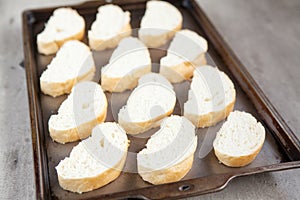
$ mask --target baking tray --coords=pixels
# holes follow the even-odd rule
[[[136,166],[134,158],[128,157],[125,166],[125,172],[121,173],[120,177],[106,186],[91,192],[85,193],[81,195],[62,190],[58,185],[57,176],[54,168],[62,158],[68,155],[77,142],[63,145],[53,142],[49,136],[47,124],[50,115],[56,112],[60,104],[67,96],[53,98],[42,94],[39,87],[39,76],[54,56],[44,56],[37,53],[36,40],[37,33],[41,32],[45,23],[56,7],[39,9],[27,10],[23,12],[23,26],[24,64],[26,71],[32,133],[32,144],[34,155],[34,160],[36,195],[37,199],[121,199],[130,198],[151,199],[180,198],[218,191],[224,188],[230,180],[236,177],[265,172],[296,168],[300,167],[300,145],[299,141],[266,97],[259,87],[216,30],[197,3],[193,0],[185,0],[183,1],[171,1],[183,14],[183,27],[193,30],[204,36],[208,40],[209,50],[208,63],[217,65],[221,70],[225,71],[234,82],[237,93],[236,110],[243,110],[251,113],[261,121],[266,129],[266,138],[263,148],[252,164],[242,168],[230,168],[220,164],[214,155],[213,151],[209,151],[201,157],[199,151],[203,153],[203,149],[211,149],[213,137],[208,135],[216,132],[223,122],[209,129],[201,129],[197,130],[199,140],[194,162],[191,171],[179,182],[154,186],[145,182],[135,173],[130,173]],[[112,3],[120,5],[123,9],[131,11],[131,24],[133,28],[138,28],[145,9],[145,0],[131,1],[117,0]],[[98,6],[105,4],[104,0],[87,2],[77,5],[67,5],[78,11],[86,19],[86,29],[89,29],[97,11]],[[118,110],[126,101],[131,91],[118,94],[106,93],[109,102],[108,113],[106,121],[113,121]],[[173,114],[181,114],[181,105],[187,98],[187,93],[190,83],[186,81],[182,83],[174,85],[178,100]],[[100,67],[107,63],[113,50],[108,50],[93,53],[97,68],[95,82],[100,80]],[[146,136],[158,129],[154,129],[142,137],[128,137],[131,141],[130,152],[138,152],[147,141]],[[159,63],[159,58],[166,54],[164,50],[150,49],[152,62]],[[158,70],[157,65],[153,65],[153,72]],[[88,42],[85,37],[84,42]]]

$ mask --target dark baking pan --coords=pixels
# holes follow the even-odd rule
[[[296,168],[300,167],[300,146],[298,140],[272,105],[246,69],[230,49],[194,0],[186,1],[172,1],[179,9],[184,16],[183,27],[191,29],[202,35],[209,41],[209,53],[208,62],[216,65],[228,74],[235,84],[237,95],[236,110],[243,110],[251,113],[264,123],[266,130],[266,140],[260,153],[252,164],[242,168],[230,168],[220,164],[211,150],[212,142],[214,135],[223,122],[209,129],[199,129],[197,132],[199,140],[192,169],[181,181],[174,183],[154,186],[145,182],[135,173],[130,173],[136,166],[135,159],[128,157],[125,166],[125,170],[118,179],[104,187],[81,195],[65,191],[59,187],[56,173],[54,168],[60,160],[69,154],[76,142],[64,145],[53,142],[49,136],[47,124],[50,115],[56,112],[60,104],[67,96],[54,98],[41,94],[39,86],[39,76],[51,60],[53,56],[45,56],[37,54],[36,39],[37,33],[41,32],[45,23],[55,8],[36,9],[23,12],[23,30],[24,52],[25,59],[24,63],[26,70],[33,144],[36,193],[38,199],[100,199],[131,198],[152,199],[175,198],[185,197],[217,191],[223,189],[232,178],[242,176],[265,172]],[[133,28],[138,28],[145,9],[145,1],[124,1],[120,0],[112,2],[119,5],[124,9],[131,12],[131,24]],[[92,22],[95,18],[97,7],[107,2],[101,0],[70,6],[76,9],[86,19],[86,29],[89,29]],[[121,106],[125,104],[127,98],[131,91],[118,94],[107,94],[109,104],[107,121],[114,121],[113,117]],[[182,83],[174,85],[178,99],[174,114],[181,114],[181,104],[187,99],[187,93],[190,83],[186,81]],[[94,81],[99,81],[100,77],[99,73],[100,67],[107,63],[113,50],[107,50],[100,52],[94,52],[94,57],[98,71]],[[147,139],[146,137],[135,137],[129,136],[131,143],[130,152],[137,152],[143,147]],[[160,57],[167,53],[163,50],[150,49],[152,61],[158,63]],[[153,65],[153,71],[157,71],[157,65]],[[84,42],[88,41],[85,36]],[[151,130],[149,134],[156,130]]]

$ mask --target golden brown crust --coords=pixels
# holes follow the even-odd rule
[[[77,127],[71,129],[65,130],[58,130],[53,128],[49,126],[49,130],[51,138],[55,141],[63,144],[68,142],[72,142],[84,139],[90,136],[92,132],[92,130],[96,125],[101,123],[105,121],[107,113],[107,100],[105,100],[105,104],[103,110],[99,116],[95,119],[93,120],[80,125]]]
[[[172,114],[174,108],[173,108],[163,115],[157,117],[148,121],[140,122],[127,122],[120,118],[118,119],[118,123],[123,127],[127,134],[135,135],[146,131],[152,128],[158,127],[160,124],[159,122],[166,117]]]
[[[151,183],[156,185],[159,184],[169,183],[178,181],[182,179],[190,170],[192,166],[194,158],[193,154],[187,158],[183,161],[167,169],[152,171],[142,167],[143,166],[138,166],[138,170],[140,175],[143,179],[143,180]]]
[[[123,38],[128,37],[131,35],[132,31],[131,25],[129,24],[128,24],[124,26],[118,35],[110,39],[106,40],[97,39],[89,37],[89,45],[91,49],[98,51],[104,50],[108,48],[115,48]]]
[[[82,40],[84,36],[85,31],[84,33],[85,26],[84,28],[83,26],[83,29],[75,35],[73,35],[62,40],[57,40],[56,42],[60,48],[65,42],[66,42],[70,40]]]
[[[102,74],[101,79],[101,85],[103,89],[103,90],[111,92],[122,92],[128,89],[132,89],[138,85],[138,79],[145,74],[150,73],[151,71],[151,64],[149,65],[144,67],[136,70],[134,72],[127,75],[123,77],[109,77],[104,74]]]
[[[151,48],[156,48],[161,46],[165,44],[172,38],[173,38],[177,31],[181,30],[182,26],[182,20],[174,29],[166,33],[159,35],[143,35],[139,34],[139,39],[147,46]]]
[[[185,80],[189,80],[193,75],[193,73],[196,67],[204,65],[206,65],[207,62],[205,57],[205,53],[201,53],[194,61],[190,62],[184,62],[174,66],[164,67],[166,66],[161,66],[160,70],[160,74],[161,74],[165,77],[172,83],[178,83]]]
[[[71,179],[65,178],[59,175],[58,176],[58,180],[61,187],[66,190],[79,193],[91,191],[95,189],[97,189],[115,180],[120,174],[124,166],[125,160],[126,160],[127,152],[122,159],[116,166],[109,169],[103,173],[93,177],[79,178],[75,178]]]
[[[223,120],[227,118],[227,117],[233,110],[235,102],[235,97],[233,101],[234,102],[232,102],[226,106],[223,110],[215,112],[211,112],[207,114],[203,115],[196,115],[188,113],[185,112],[184,115],[187,119],[188,118],[195,126],[203,128],[207,127],[212,126]]]
[[[40,83],[41,91],[45,94],[55,97],[65,94],[69,94],[75,84],[81,81],[88,81],[93,79],[95,71],[95,66],[93,66],[91,70],[85,74],[81,76],[77,77],[73,79],[68,80],[64,82],[50,82],[40,81]]]
[[[78,33],[74,35],[69,35],[71,36],[67,37],[62,40],[60,40],[48,42],[37,41],[38,51],[40,53],[46,55],[50,55],[56,53],[62,45],[66,42],[70,40],[82,40],[84,36],[84,28],[85,30],[84,26],[83,29],[78,32]]]
[[[229,156],[231,155],[224,154],[220,152],[215,148],[214,147],[214,152],[219,161],[223,163],[225,165],[231,167],[242,167],[247,165],[251,163],[256,157],[260,151],[263,145],[264,139],[263,141],[257,149],[252,153],[248,155],[240,156]]]

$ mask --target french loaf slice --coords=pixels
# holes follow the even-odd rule
[[[59,183],[62,188],[66,190],[79,193],[91,191],[101,187],[115,180],[120,174],[123,168],[126,159],[129,142],[126,133],[118,124],[111,122],[107,122],[96,126],[93,130],[92,136],[82,141],[72,149],[70,156],[60,161],[60,162],[56,168]]]
[[[123,39],[122,39],[118,46],[113,53],[110,59],[108,64],[101,69],[101,84],[103,89],[112,92],[121,92],[125,90],[134,88],[137,84],[140,77],[145,74],[151,72],[151,60],[149,52],[147,48],[141,41],[136,38],[132,37],[128,37]]]
[[[173,39],[167,52],[167,55],[160,60],[160,73],[168,79],[172,83],[177,83],[192,77],[194,69],[199,66],[207,64],[206,63],[205,53],[208,48],[207,41],[202,37],[195,32],[185,29],[184,30],[178,31],[175,35],[174,39]]]
[[[98,12],[96,16],[96,19],[93,23],[90,30],[88,32],[89,45],[91,49],[99,51],[108,48],[113,48],[117,46],[120,40],[131,35],[130,14],[128,11],[124,12],[119,6],[109,4],[107,5],[101,6],[98,8]]]
[[[138,134],[160,125],[161,120],[172,113],[176,102],[176,96],[173,90],[173,86],[162,76],[158,74],[154,73],[150,73],[145,75],[140,78],[138,86],[134,89],[129,97],[126,105],[121,108],[118,114],[118,120],[119,124],[123,127],[128,134]]]
[[[208,127],[214,125],[220,121],[226,118],[233,109],[235,104],[236,94],[234,86],[232,82],[229,78],[225,73],[218,70],[218,68],[210,66],[203,66],[197,67],[194,71],[192,81],[188,95],[188,101],[184,105],[184,116],[190,120],[195,126],[200,127]]]
[[[261,123],[256,120],[251,114],[244,112],[239,111],[235,111],[230,113],[226,122],[222,126],[218,132],[216,137],[213,143],[214,151],[216,156],[219,160],[221,162],[227,166],[234,167],[241,167],[249,164],[255,159],[257,155],[260,151],[263,145],[265,138],[265,130]]]
[[[138,32],[140,40],[144,42],[146,46],[154,48],[161,46],[167,43],[169,39],[170,39],[174,36],[176,32],[182,28],[182,20],[183,22],[182,16],[179,10],[171,4],[167,2],[163,1],[148,1],[146,7],[146,11],[141,21],[139,32]]]
[[[84,37],[85,23],[84,18],[80,16],[77,11],[70,8],[59,8],[54,10],[53,14],[45,25],[45,27],[43,31],[37,35],[37,42],[38,52],[42,54],[48,55],[56,53],[59,49],[66,41],[71,40],[80,40]]]
[[[188,173],[192,166],[194,155],[197,145],[197,137],[195,134],[195,127],[189,120],[184,117],[173,115],[175,116],[168,117],[163,120],[161,127],[148,141],[145,148],[138,153],[137,156],[138,172],[143,179],[144,180],[153,184],[161,184],[179,181],[181,179]]]
[[[88,81],[93,79],[96,69],[92,54],[88,46],[81,42],[76,40],[72,40],[65,43],[57,53],[50,63],[47,68],[42,74],[40,78],[40,86],[43,93],[54,97],[70,93],[72,88],[76,83],[84,80]]]
[[[90,81],[86,81],[78,83],[74,86],[71,93],[58,109],[58,113],[51,116],[48,122],[48,127],[50,134],[51,138],[55,141],[60,143],[64,143],[76,141],[88,137],[91,133],[93,127],[105,120],[107,111],[107,100],[105,95],[100,85],[94,82]]]

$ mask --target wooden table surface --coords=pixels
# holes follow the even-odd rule
[[[300,0],[294,0],[202,0],[198,0],[200,4],[229,45],[250,72],[279,112],[280,112],[292,129],[300,137],[300,86]],[[24,9],[29,8],[58,5],[79,2],[74,0],[67,0],[63,1],[55,0],[48,1],[44,0],[12,0],[8,1],[0,0],[0,7],[0,100],[0,199],[34,199],[33,167],[29,118],[27,95],[24,70],[17,65],[23,58],[22,44],[21,13]],[[287,171],[261,174],[234,179],[222,192],[201,196],[202,199],[300,199],[300,169]]]

